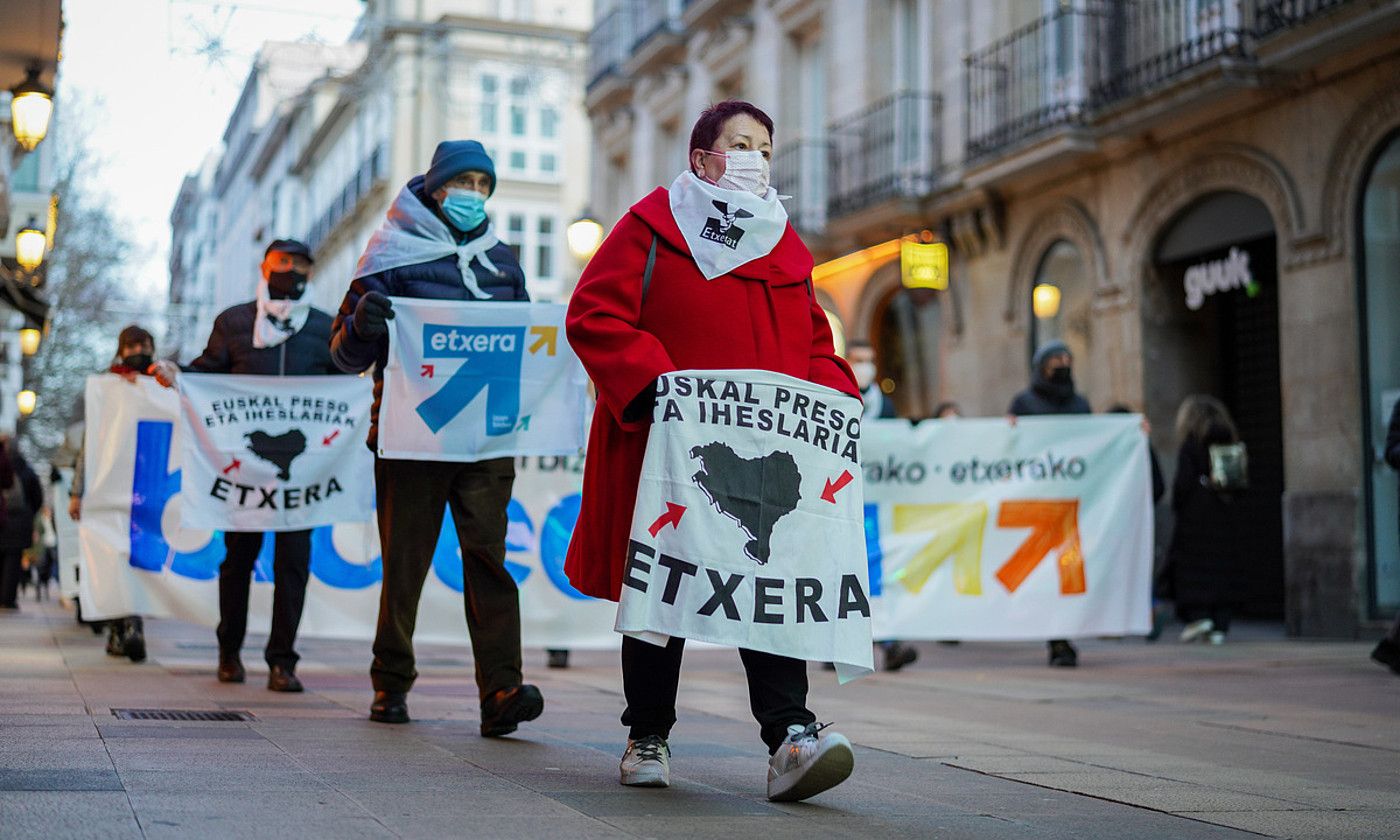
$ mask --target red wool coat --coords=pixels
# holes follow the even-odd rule
[[[627,544],[651,418],[624,422],[624,409],[660,375],[682,369],[766,369],[821,384],[859,398],[853,375],[845,361],[835,354],[829,322],[808,286],[814,259],[790,224],[772,252],[708,282],[699,271],[673,218],[666,189],[658,188],[631,208],[611,232],[584,271],[570,302],[566,324],[568,339],[595,384],[599,396],[588,445],[580,514],[568,551],[565,570],[572,584],[584,594],[616,601],[620,595]],[[651,284],[643,301],[642,280],[653,236],[657,247]]]

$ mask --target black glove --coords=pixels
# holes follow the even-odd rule
[[[621,418],[623,422],[637,422],[651,419],[656,401],[659,380],[654,380],[645,388],[625,407]]]
[[[395,318],[390,299],[382,293],[371,291],[362,296],[358,302],[353,315],[353,324],[356,334],[363,339],[375,339],[387,333],[387,321]]]

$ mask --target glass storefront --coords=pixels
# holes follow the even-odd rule
[[[1044,342],[1055,340],[1065,341],[1076,359],[1090,361],[1092,342],[1092,285],[1087,266],[1079,248],[1067,240],[1059,240],[1049,247],[1041,259],[1036,272],[1031,294],[1031,354]]]
[[[1381,147],[1364,183],[1359,218],[1361,302],[1365,374],[1365,431],[1368,448],[1366,463],[1372,608],[1376,617],[1390,618],[1400,609],[1400,509],[1397,472],[1383,461],[1384,445],[1393,407],[1400,398],[1400,134]]]

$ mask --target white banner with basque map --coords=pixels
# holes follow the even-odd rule
[[[580,454],[584,448],[588,403],[586,374],[564,335],[564,304],[470,302],[392,298],[394,313],[379,416],[378,453],[383,458],[468,462],[500,457]]]
[[[183,472],[187,488],[183,513],[185,526],[240,531],[288,531],[368,518],[372,509],[373,457],[365,445],[372,395],[370,380],[355,376],[263,376],[184,373],[178,378],[182,409]]]
[[[661,377],[639,484],[616,628],[620,632],[659,645],[674,636],[834,664],[843,683],[872,670],[871,619],[863,527],[860,457],[861,401],[819,385],[764,370],[682,371]]]
[[[1146,633],[1150,628],[1153,525],[1149,458],[1139,415],[1021,417],[1013,426],[1003,418],[931,420],[912,425],[904,420],[867,420],[862,438],[866,540],[876,639],[1029,640]]]
[[[136,614],[178,618],[214,627],[218,620],[218,573],[225,554],[220,530],[184,526],[180,510],[208,488],[187,482],[181,464],[180,397],[144,376],[132,384],[113,374],[89,377],[86,394],[86,484],[77,539],[81,568],[77,581],[85,618],[102,619]],[[517,458],[513,496],[507,508],[506,568],[519,585],[524,646],[579,649],[616,647],[613,603],[586,598],[569,584],[563,570],[568,542],[579,513],[583,460],[582,456]],[[300,632],[302,636],[361,640],[368,643],[374,636],[383,570],[373,510],[313,529],[311,541],[310,576]],[[466,644],[462,561],[450,512],[446,512],[421,600],[415,636],[420,643]],[[267,537],[254,567],[249,618],[250,633],[265,633],[270,623],[273,582],[273,538]]]

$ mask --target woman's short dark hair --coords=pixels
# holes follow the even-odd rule
[[[153,335],[141,326],[133,324],[124,328],[119,335],[118,344],[118,352],[123,347],[140,344],[149,344],[154,348],[155,344]]]
[[[690,138],[689,151],[697,149],[711,150],[729,118],[746,113],[760,123],[769,132],[771,141],[774,130],[773,121],[766,113],[750,102],[739,100],[725,100],[706,108],[701,114],[694,125]]]

